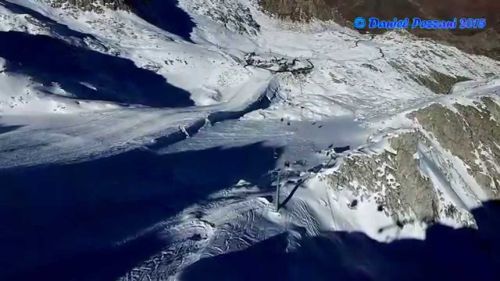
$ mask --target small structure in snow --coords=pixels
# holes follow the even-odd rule
[[[348,206],[350,209],[356,209],[356,208],[358,205],[358,201],[359,200],[355,199],[349,203]]]

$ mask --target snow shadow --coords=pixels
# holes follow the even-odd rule
[[[156,26],[168,32],[176,35],[184,39],[184,40],[192,42],[190,38],[190,34],[196,26],[191,17],[182,9],[178,5],[178,0],[151,0],[147,1],[137,0],[127,0],[134,8],[133,10],[136,15],[142,18],[151,24]]]
[[[0,135],[3,134],[5,134],[16,130],[23,127],[24,126],[18,125],[14,125],[2,126],[2,124],[0,124]]]
[[[268,171],[275,168],[274,152],[282,150],[256,144],[228,149],[217,148],[201,151],[162,155],[143,150],[136,150],[112,157],[81,163],[0,170],[0,222],[0,280],[114,280],[126,273],[152,255],[159,252],[168,241],[162,241],[153,232],[122,244],[118,243],[158,224],[193,204],[203,202],[212,193],[235,185],[241,178],[266,189],[270,181]]]
[[[285,233],[263,241],[239,252],[234,252],[200,260],[189,267],[181,276],[181,281],[216,280],[316,280],[395,280],[498,280],[500,273],[500,201],[491,201],[472,211],[478,225],[478,229],[456,229],[437,224],[428,228],[426,240],[405,239],[388,243],[381,243],[371,239],[362,233],[332,232],[315,237],[307,237],[297,240],[298,246],[295,250],[287,249],[290,237]]]
[[[94,100],[101,100],[129,104],[137,104],[154,107],[184,107],[194,105],[188,92],[167,83],[165,78],[151,71],[137,67],[132,61],[71,45],[63,41],[44,35],[32,35],[20,32],[0,32],[0,56],[7,60],[6,67],[6,72],[28,75],[38,82],[48,87],[56,84],[76,98]]]

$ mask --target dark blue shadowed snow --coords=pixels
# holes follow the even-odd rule
[[[45,35],[32,35],[20,32],[0,32],[0,57],[7,59],[6,72],[28,75],[45,86],[49,87],[57,83],[62,89],[80,99],[102,100],[128,104],[138,104],[155,107],[182,107],[194,105],[188,92],[167,83],[165,78],[151,71],[137,67],[132,61],[125,59],[74,46],[60,40]]]
[[[0,123],[0,135],[3,134],[5,134],[16,130],[24,126],[14,125],[2,126]]]
[[[269,186],[269,171],[275,168],[275,151],[280,154],[281,150],[254,144],[246,146],[228,149],[215,148],[206,150],[165,155],[157,155],[148,151],[138,150],[107,158],[81,163],[62,165],[52,165],[18,169],[0,170],[0,222],[0,280],[96,280],[114,280],[162,249],[166,241],[161,241],[152,233],[118,247],[114,244],[166,220],[192,204],[201,202],[214,192],[233,186],[242,179],[264,188]]]
[[[286,233],[268,239],[253,245],[246,249],[203,259],[188,267],[180,277],[180,281],[202,281],[207,280],[230,281],[236,280],[243,281],[274,281],[278,280],[297,281],[309,280],[320,281],[340,280],[344,281],[375,280],[397,281],[404,280],[481,280],[496,281],[500,274],[500,201],[491,201],[472,211],[479,229],[464,228],[456,229],[438,224],[431,226],[427,231],[425,240],[406,239],[387,243],[381,243],[371,239],[363,233],[333,232],[325,233],[315,237],[303,237],[297,240]],[[296,248],[290,249],[290,240],[295,242]]]
[[[179,36],[188,41],[191,41],[190,34],[194,30],[195,25],[190,16],[178,6],[178,0],[154,0],[146,1],[130,0],[133,4],[135,13],[140,17],[152,24],[166,31]]]

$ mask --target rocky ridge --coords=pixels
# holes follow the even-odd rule
[[[379,210],[394,218],[399,227],[417,222],[428,223],[451,220],[464,225],[473,225],[474,221],[468,213],[467,209],[483,200],[500,199],[500,152],[498,143],[500,139],[499,98],[483,97],[469,105],[454,103],[450,107],[436,103],[410,113],[406,117],[413,119],[416,125],[414,129],[398,131],[386,135],[387,147],[380,153],[371,154],[363,151],[354,152],[344,158],[337,171],[329,176],[329,184],[335,191],[350,190],[361,202],[374,194]],[[460,167],[465,167],[466,173],[472,177],[472,181],[467,179]]]
[[[62,7],[68,4],[72,7],[75,7],[82,10],[87,11],[93,11],[102,12],[104,7],[109,8],[115,10],[122,9],[127,10],[131,8],[130,4],[132,4],[133,0],[49,0],[48,2],[54,7]]]

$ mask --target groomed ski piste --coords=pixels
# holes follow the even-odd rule
[[[93,266],[119,255],[130,256],[134,269],[113,268],[103,276],[131,280],[148,280],[146,276],[155,276],[160,280],[187,280],[184,271],[198,261],[240,251],[287,233],[285,250],[293,252],[300,240],[335,231],[360,232],[379,242],[386,243],[405,238],[425,239],[428,223],[416,221],[399,228],[391,215],[377,210],[377,199],[386,192],[363,189],[361,197],[347,188],[332,188],[329,177],[338,171],[348,157],[359,155],[367,156],[393,152],[388,139],[407,132],[422,131],[432,142],[432,151],[419,146],[420,172],[431,180],[443,202],[458,207],[460,219],[441,218],[438,222],[456,228],[475,225],[469,212],[489,198],[467,172],[467,165],[448,151],[409,114],[436,102],[452,110],[455,103],[474,106],[483,97],[491,97],[498,103],[500,91],[500,63],[487,57],[471,55],[452,47],[397,32],[374,36],[361,34],[331,22],[290,23],[265,14],[254,0],[179,0],[178,9],[183,9],[194,27],[188,36],[171,33],[151,24],[130,12],[104,9],[102,13],[78,10],[71,7],[54,8],[45,1],[13,0],[0,2],[0,41],[13,43],[0,49],[0,175],[26,194],[19,197],[4,190],[6,198],[18,198],[2,207],[2,214],[18,203],[29,205],[22,215],[28,219],[25,225],[5,216],[9,229],[1,240],[18,239],[19,246],[2,245],[9,259],[2,271],[6,274],[36,274],[40,267],[60,281],[76,272],[92,281]],[[32,54],[33,62],[24,61],[12,51],[22,46],[34,53],[43,42],[47,48],[75,47],[66,57],[76,59],[77,74],[67,78],[46,58]],[[436,71],[458,82],[449,90],[434,89],[420,82],[425,78],[436,85]],[[78,208],[95,212],[83,226],[78,223]],[[149,240],[152,234],[160,243],[156,250],[148,253]],[[30,226],[30,220],[40,209],[40,229]],[[275,209],[275,186],[280,187],[280,212]],[[163,95],[178,95],[180,103],[165,99]],[[249,65],[246,59],[250,53],[258,65]],[[139,250],[126,252],[138,242]]]

